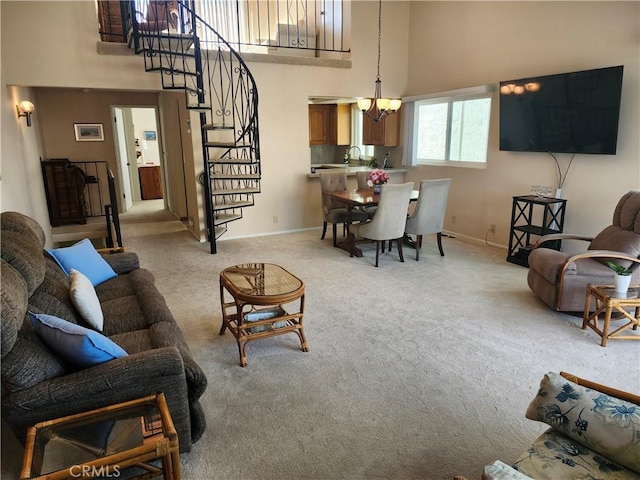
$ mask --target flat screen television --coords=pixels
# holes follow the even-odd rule
[[[519,79],[500,82],[500,150],[505,151],[594,154],[616,155],[623,69],[623,65],[576,72]]]

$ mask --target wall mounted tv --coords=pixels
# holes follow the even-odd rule
[[[597,154],[615,155],[616,151],[623,70],[623,66],[610,67],[569,73],[535,77],[500,82],[500,150],[508,151],[566,153]]]

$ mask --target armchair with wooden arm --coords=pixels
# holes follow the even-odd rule
[[[574,312],[583,312],[587,284],[613,284],[613,272],[607,265],[608,260],[634,270],[631,281],[634,285],[640,283],[640,218],[640,191],[630,191],[622,197],[614,210],[613,223],[607,227],[594,237],[568,234],[555,234],[543,236],[533,247],[529,259],[528,286],[549,307],[559,311]],[[586,251],[572,255],[544,247],[545,243],[554,240],[580,240],[590,243]]]

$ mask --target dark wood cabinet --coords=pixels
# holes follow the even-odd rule
[[[386,146],[391,147],[400,145],[400,129],[401,109],[395,113],[382,118],[378,123],[363,113],[363,142],[365,145]]]
[[[163,198],[163,193],[160,166],[156,165],[150,165],[148,166],[141,166],[138,168],[142,200],[158,199]]]
[[[85,224],[87,216],[85,204],[85,198],[86,176],[82,169],[70,163],[68,159],[53,159],[41,161],[41,164],[51,226],[55,227],[63,225],[76,224]]]

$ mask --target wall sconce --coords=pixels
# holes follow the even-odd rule
[[[16,107],[18,118],[22,117],[26,117],[27,126],[31,128],[31,115],[35,108],[34,104],[28,101],[23,101],[18,105]]]

